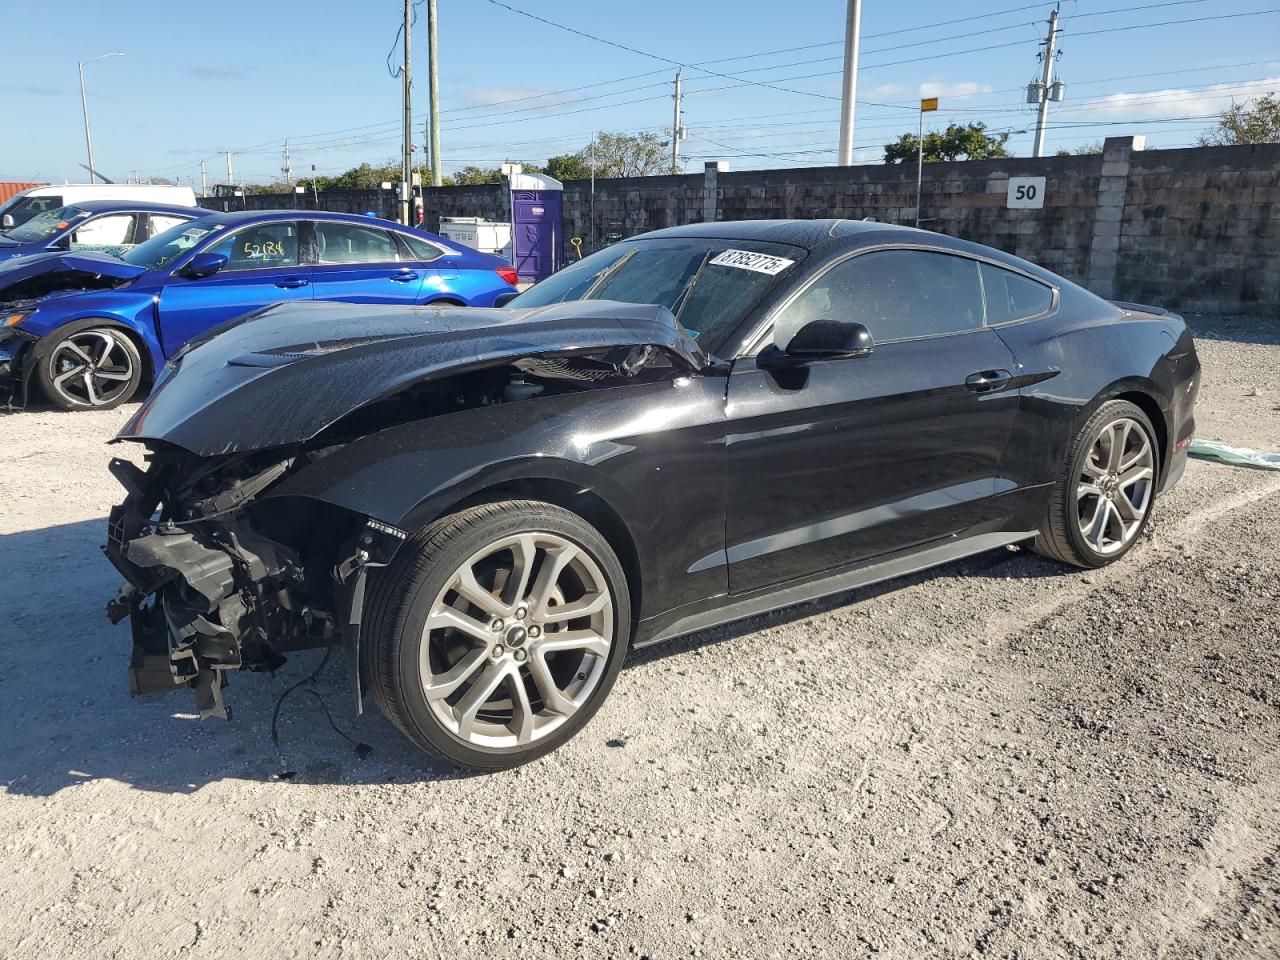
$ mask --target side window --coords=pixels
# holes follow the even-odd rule
[[[443,250],[421,237],[405,233],[396,234],[404,241],[409,248],[414,259],[421,261],[432,261],[444,255]]]
[[[1004,269],[984,263],[980,267],[986,298],[989,324],[996,324],[1029,318],[1046,312],[1051,308],[1053,300],[1053,290],[1044,284]]]
[[[70,238],[70,250],[91,250],[111,252],[121,250],[132,244],[135,219],[134,214],[119,214],[104,216],[88,221],[73,232]]]
[[[316,221],[314,225],[317,263],[328,264],[388,263],[399,261],[398,248],[390,234],[382,229],[331,221]]]
[[[228,257],[228,262],[221,272],[298,266],[298,223],[286,221],[261,224],[238,231],[211,248],[211,252],[221,253]]]
[[[863,323],[878,342],[962,332],[983,326],[984,309],[977,262],[964,257],[918,250],[885,250],[855,256],[824,273],[774,320],[774,343],[783,350],[797,331],[813,319],[830,319]]]
[[[187,222],[189,218],[173,216],[166,216],[153,214],[149,216],[148,237],[153,237],[180,224]]]

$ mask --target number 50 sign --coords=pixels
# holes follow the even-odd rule
[[[1046,185],[1046,177],[1011,177],[1008,182],[1007,208],[1038,209],[1043,208]]]

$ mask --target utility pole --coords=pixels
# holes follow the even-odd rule
[[[684,132],[682,124],[682,93],[681,70],[677,69],[674,83],[674,110],[671,139],[672,158],[671,163],[671,173],[676,174],[680,173],[679,162],[679,144]]]
[[[200,196],[203,197],[207,196],[207,180],[205,160],[203,158],[200,162]]]
[[[441,161],[438,77],[437,35],[436,0],[428,0],[427,7],[429,58],[429,101],[432,186],[442,186]]]
[[[318,210],[318,190],[316,168],[314,162],[311,166],[311,175],[313,190],[313,203]]]
[[[1048,35],[1044,42],[1042,78],[1038,86],[1033,83],[1029,93],[1035,92],[1038,103],[1038,113],[1033,146],[1033,157],[1042,157],[1043,147],[1048,115],[1048,104],[1051,99],[1060,101],[1062,97],[1062,84],[1053,82],[1053,70],[1056,50],[1058,12],[1056,8],[1050,14]]]
[[[291,188],[293,179],[292,172],[290,151],[288,141],[285,140],[283,150],[283,158],[282,171],[286,185]]]
[[[93,152],[85,83],[84,67],[88,64],[107,58],[126,55],[121,52],[112,52],[92,59],[88,61],[78,63],[80,88],[81,95],[88,165],[91,183],[97,183],[97,175],[93,157]]]
[[[838,166],[851,166],[853,162],[854,140],[854,126],[860,35],[861,0],[847,0],[845,42],[842,93],[841,127],[838,154]]]
[[[410,225],[410,211],[411,207],[410,186],[412,179],[412,125],[411,102],[411,70],[410,45],[412,14],[412,0],[405,0],[404,7],[403,36],[404,43],[402,75],[403,87],[403,145],[401,199],[401,222],[406,225]]]
[[[232,159],[232,152],[230,148],[225,151],[226,157],[226,164],[227,182],[230,186],[234,184],[234,179]]]

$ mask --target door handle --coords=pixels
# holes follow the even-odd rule
[[[390,278],[393,282],[408,282],[417,279],[418,275],[414,272],[410,271],[404,271],[391,275]]]
[[[970,390],[976,392],[987,392],[1001,389],[1008,385],[1013,378],[1010,371],[1002,369],[975,372],[965,379],[965,386]]]
[[[292,289],[300,288],[308,285],[309,281],[305,279],[297,278],[289,278],[277,282],[275,285],[279,288]]]

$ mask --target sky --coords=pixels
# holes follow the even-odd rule
[[[311,0],[301,3],[225,0],[216,6],[143,0],[0,0],[5,56],[0,66],[0,180],[84,181],[85,147],[76,63],[120,51],[85,67],[96,167],[113,180],[159,176],[198,186],[201,158],[210,184],[225,180],[228,147],[237,182],[279,181],[287,138],[294,177],[395,160],[400,152],[401,84],[387,69],[402,57],[396,41],[403,0]],[[829,165],[836,161],[846,0],[501,0],[437,0],[443,171],[577,152],[597,130],[670,134],[673,74],[683,64],[685,141],[681,144],[685,171],[699,171],[705,160],[727,160],[733,169]],[[1063,0],[1057,76],[1066,82],[1066,100],[1051,109],[1046,150],[1072,149],[1112,135],[1145,134],[1148,148],[1188,146],[1223,107],[1280,88],[1280,4],[1272,0]],[[939,96],[940,110],[927,116],[926,129],[975,120],[1011,133],[1008,150],[1030,156],[1035,109],[1024,104],[1026,84],[1042,70],[1037,57],[1053,3],[1010,0],[864,0],[854,162],[880,162],[884,144],[917,127],[919,96]],[[412,32],[416,139],[421,145],[427,106],[426,3],[422,3]],[[507,7],[561,24],[541,23]]]

